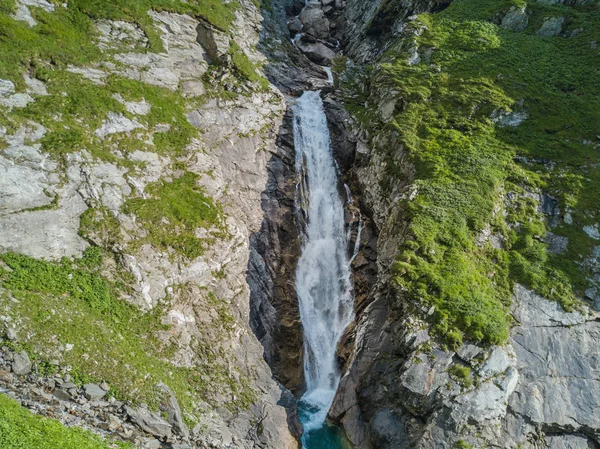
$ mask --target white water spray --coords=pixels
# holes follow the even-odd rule
[[[345,230],[343,202],[338,191],[338,182],[330,145],[330,137],[322,102],[318,92],[309,91],[303,94],[294,107],[294,137],[296,153],[296,168],[299,178],[297,200],[298,211],[307,221],[302,252],[296,271],[296,286],[304,332],[304,371],[307,389],[301,401],[311,409],[309,419],[303,422],[306,433],[323,426],[340,379],[337,363],[336,352],[337,345],[344,331],[353,319],[353,294],[348,249],[348,241]]]

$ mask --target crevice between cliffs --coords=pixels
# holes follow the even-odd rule
[[[296,266],[301,253],[300,233],[302,228],[295,210],[295,199],[297,182],[293,130],[293,115],[290,108],[304,90],[320,90],[329,126],[332,152],[337,165],[340,196],[344,198],[345,220],[353,278],[356,322],[368,305],[377,277],[377,230],[371,217],[371,211],[361,196],[361,187],[355,167],[357,162],[356,151],[358,140],[350,127],[351,120],[333,87],[329,84],[327,72],[300,52],[289,40],[288,21],[299,12],[297,2],[274,2],[273,11],[264,16],[261,49],[268,59],[264,69],[268,79],[282,91],[288,106],[278,133],[276,151],[272,153],[267,166],[268,180],[262,195],[263,220],[260,230],[251,236],[247,278],[251,291],[251,327],[264,348],[264,358],[271,367],[274,378],[281,384],[290,429],[296,437],[300,437],[302,431],[297,412],[297,401],[305,390],[303,367],[303,333],[295,285]],[[339,342],[337,352],[340,372],[344,375],[353,350],[355,323],[352,322]]]

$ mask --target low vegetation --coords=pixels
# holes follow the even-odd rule
[[[473,383],[471,376],[471,371],[470,367],[457,364],[453,364],[448,370],[450,376],[462,386],[466,388],[470,387]]]
[[[37,416],[22,407],[15,401],[5,396],[0,393],[0,446],[4,449],[30,449],[34,448],[55,449],[77,448],[82,449],[123,449],[132,448],[130,444],[110,442],[80,428],[67,428],[57,421]]]
[[[600,40],[600,12],[595,5],[574,8],[561,5],[546,6],[532,1],[457,0],[443,12],[421,15],[410,25],[421,30],[415,38],[422,61],[413,65],[408,64],[408,45],[388,51],[375,66],[369,68],[367,78],[374,80],[369,94],[347,100],[348,106],[373,134],[393,135],[397,145],[386,145],[388,176],[397,183],[411,182],[396,164],[397,148],[404,148],[415,167],[416,198],[401,204],[409,223],[410,236],[402,246],[395,269],[398,283],[410,302],[430,310],[434,328],[454,348],[465,338],[496,344],[505,342],[511,322],[508,310],[514,282],[524,283],[549,299],[556,299],[569,311],[589,285],[581,266],[595,243],[581,228],[599,221],[597,199],[600,184],[600,168],[591,162],[598,159],[600,119],[600,86],[597,73],[599,54],[593,43]],[[560,218],[552,233],[570,238],[565,254],[551,254],[544,239],[550,229],[548,217],[540,212],[540,196],[543,192],[557,199],[561,213],[571,212],[573,226]],[[515,5],[527,5],[530,26],[522,33],[505,29],[498,25],[505,12]],[[384,123],[372,113],[379,88],[392,89],[398,99],[391,121]],[[535,35],[545,18],[559,15],[566,17],[563,35],[550,38]],[[524,113],[526,119],[518,126],[502,126],[492,118],[513,113]],[[502,247],[481,236],[494,234]]]
[[[250,403],[254,395],[247,389],[248,381],[242,374],[227,367],[225,351],[211,342],[199,340],[193,347],[198,364],[189,368],[174,366],[169,360],[178,348],[177,342],[166,337],[171,326],[162,322],[164,303],[149,312],[143,313],[119,297],[128,293],[128,283],[120,281],[111,282],[101,274],[102,259],[108,256],[101,250],[93,247],[87,250],[83,258],[73,261],[65,259],[58,263],[46,262],[22,255],[7,253],[0,255],[4,268],[0,268],[0,282],[5,291],[0,293],[0,307],[5,315],[20,323],[21,335],[28,337],[20,343],[31,353],[49,359],[58,357],[62,363],[73,367],[75,379],[81,383],[104,380],[111,384],[112,393],[134,402],[144,402],[155,407],[160,396],[156,386],[161,381],[170,386],[186,411],[193,414],[199,401],[212,402],[217,394],[227,398],[226,402],[218,404],[235,410]],[[231,327],[232,318],[213,294],[206,298],[208,303],[218,302],[222,323],[214,324],[225,332]]]
[[[223,215],[221,207],[212,200],[198,184],[199,176],[191,172],[187,172],[170,182],[161,181],[146,188],[147,199],[141,198],[130,198],[123,207],[123,212],[135,214],[137,222],[141,224],[149,235],[137,243],[150,242],[155,247],[166,251],[173,250],[189,259],[194,259],[203,254],[206,244],[210,243],[211,238],[201,238],[196,235],[198,228],[209,228],[214,227],[216,231],[212,238],[225,235],[223,229]]]

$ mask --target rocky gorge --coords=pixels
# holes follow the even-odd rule
[[[5,327],[0,356],[0,391],[34,413],[56,419],[71,429],[84,428],[91,447],[192,448],[296,448],[302,432],[296,403],[307,388],[303,368],[305,349],[295,276],[307,217],[298,212],[292,108],[303,91],[319,89],[328,121],[351,258],[355,318],[337,345],[340,382],[328,416],[355,448],[456,447],[595,448],[600,445],[598,354],[598,181],[598,3],[594,1],[383,0],[139,2],[135,8],[116,0],[100,6],[89,1],[0,0],[0,317]],[[72,447],[66,442],[24,440],[7,402],[0,413],[0,442],[6,447]]]

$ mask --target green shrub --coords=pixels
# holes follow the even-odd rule
[[[472,381],[470,377],[471,375],[471,369],[466,366],[455,364],[448,369],[450,376],[464,387],[467,388],[472,385]]]

